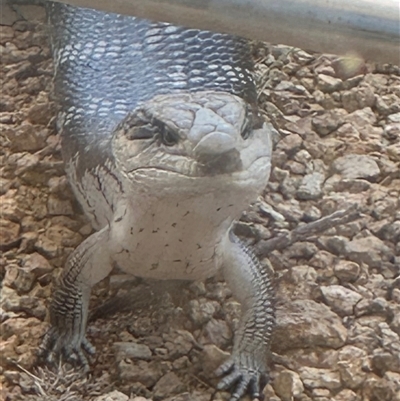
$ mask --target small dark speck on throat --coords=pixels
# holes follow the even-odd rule
[[[216,209],[217,212],[221,210],[221,207],[220,207]]]
[[[139,231],[139,232],[143,232],[144,230],[144,228],[140,228]]]
[[[176,227],[177,223],[176,222],[174,223],[171,224],[172,227]]]
[[[122,216],[118,217],[113,221],[116,222],[120,222],[122,220]]]
[[[183,218],[184,217],[186,216],[191,213],[188,211],[184,214]]]

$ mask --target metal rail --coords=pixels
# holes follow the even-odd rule
[[[274,43],[279,43],[311,50],[340,55],[352,55],[366,60],[400,65],[400,13],[398,0],[55,0],[83,7],[87,7],[161,21],[165,21],[180,25],[207,30],[225,32]]]

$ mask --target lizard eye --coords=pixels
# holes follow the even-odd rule
[[[164,145],[168,146],[172,146],[176,144],[179,140],[179,136],[174,132],[165,126],[161,126],[163,127],[160,127],[161,140]]]
[[[156,133],[156,129],[152,126],[150,124],[146,124],[144,125],[138,126],[129,132],[128,139],[133,140],[141,140],[150,139],[154,137]]]

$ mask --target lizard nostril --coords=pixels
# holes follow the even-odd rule
[[[207,175],[211,175],[228,174],[242,169],[242,163],[239,150],[233,149],[229,151],[218,155],[203,155],[199,157],[199,161],[202,165],[202,169]]]

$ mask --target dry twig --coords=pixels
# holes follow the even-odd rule
[[[285,232],[275,237],[268,240],[260,241],[256,246],[255,250],[258,256],[265,257],[273,250],[281,250],[291,245],[296,242],[301,242],[314,235],[319,235],[330,228],[348,223],[361,217],[361,214],[356,203],[347,209],[337,211],[316,221],[303,225],[297,227],[291,231]]]

